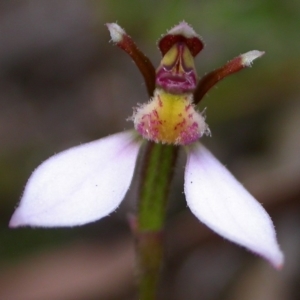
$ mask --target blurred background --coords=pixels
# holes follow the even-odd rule
[[[252,50],[265,50],[267,55],[255,62],[253,67],[224,80],[206,96],[202,102],[213,137],[203,137],[203,142],[236,176],[264,206],[271,216],[276,227],[279,241],[286,256],[286,264],[280,272],[274,270],[267,262],[228,242],[213,233],[195,219],[186,206],[183,191],[183,177],[184,155],[182,155],[173,185],[166,231],[166,256],[159,299],[180,300],[184,299],[263,300],[300,299],[300,204],[300,76],[299,1],[268,0],[239,1],[182,1],[132,0],[124,2],[113,0],[23,0],[24,1],[0,1],[0,277],[0,300],[52,300],[135,299],[136,281],[134,267],[134,244],[127,222],[127,215],[135,211],[136,187],[134,183],[121,207],[107,218],[83,227],[52,229],[26,228],[10,230],[7,225],[30,174],[43,160],[64,149],[133,127],[126,119],[132,114],[132,107],[148,100],[143,79],[128,56],[112,44],[104,23],[118,21],[157,66],[160,60],[160,54],[156,46],[157,39],[179,21],[186,20],[203,37],[206,46],[196,61],[199,76],[220,66],[239,54]]]

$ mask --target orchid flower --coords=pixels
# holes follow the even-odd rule
[[[197,109],[197,105],[208,90],[224,77],[251,65],[253,61],[265,53],[256,50],[245,53],[228,62],[225,66],[204,76],[199,82],[194,63],[194,58],[204,47],[202,40],[187,23],[181,22],[160,39],[158,45],[163,56],[159,67],[155,70],[148,58],[137,48],[132,40],[117,23],[107,24],[113,42],[130,55],[144,76],[148,92],[151,97],[150,101],[135,108],[132,118],[134,129],[120,133],[69,149],[51,157],[37,168],[29,179],[19,205],[11,218],[10,227],[27,226],[35,226],[52,227],[81,225],[101,219],[117,209],[130,186],[141,146],[146,143],[166,145],[177,149],[181,147],[186,151],[187,157],[184,188],[187,204],[195,216],[202,222],[221,236],[252,251],[268,260],[276,269],[283,265],[283,256],[276,239],[276,234],[271,219],[262,206],[234,177],[199,141],[202,136],[210,134],[205,118]],[[151,166],[158,169],[163,166]]]

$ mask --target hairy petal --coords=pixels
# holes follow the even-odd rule
[[[209,73],[202,77],[197,86],[194,92],[194,103],[197,104],[199,103],[207,92],[221,80],[228,76],[237,72],[245,68],[252,66],[253,61],[259,58],[266,53],[263,51],[253,50],[246,53],[240,55],[228,62],[223,66]]]
[[[107,23],[106,25],[110,33],[113,44],[114,43],[123,50],[131,57],[143,76],[145,81],[148,93],[152,98],[155,87],[155,69],[151,62],[149,58],[145,56],[145,54],[139,50],[137,46],[129,35],[116,23]]]
[[[197,218],[213,230],[222,236],[236,243],[245,247],[269,260],[276,268],[280,268],[283,263],[283,255],[279,248],[276,239],[276,234],[271,219],[264,209],[219,161],[203,146],[199,143],[195,143],[191,147],[187,148],[188,156],[185,174],[185,192],[188,205]]]
[[[44,162],[34,171],[27,184],[21,201],[10,221],[10,227],[25,226],[42,226],[49,227],[82,225],[99,219],[107,215],[116,209],[124,197],[128,189],[132,179],[140,144],[134,132],[128,131],[121,133],[115,134],[108,137],[72,148],[55,155]]]

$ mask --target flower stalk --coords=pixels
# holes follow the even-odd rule
[[[140,184],[138,215],[138,227],[140,231],[144,231],[161,230],[164,224],[167,201],[169,190],[178,151],[178,147],[171,145],[152,143],[154,142],[147,142],[145,155],[142,167],[142,174]]]
[[[137,261],[138,283],[138,300],[152,300],[157,299],[158,289],[159,284],[161,267],[163,259],[163,254],[164,250],[163,243],[163,230],[156,230],[152,231],[139,231],[135,233],[136,241]]]
[[[156,299],[157,288],[159,280],[160,269],[163,256],[163,230],[165,221],[167,206],[167,202],[170,184],[172,179],[178,153],[178,148],[177,146],[147,142],[143,161],[140,185],[137,224],[135,235],[137,242],[138,262],[139,280],[140,278],[139,289],[139,299],[144,300]]]

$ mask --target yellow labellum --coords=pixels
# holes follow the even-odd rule
[[[199,139],[203,134],[209,132],[203,116],[197,111],[192,103],[192,94],[172,94],[160,89],[156,89],[154,96],[149,103],[143,105],[137,109],[133,117],[136,130],[145,138],[152,141],[170,144],[183,145],[189,144]]]

